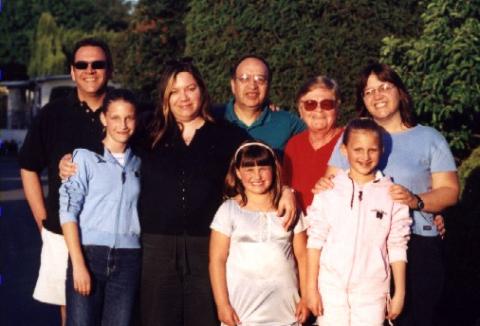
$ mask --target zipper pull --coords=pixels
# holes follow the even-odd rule
[[[363,201],[362,200],[363,191],[359,191],[359,193],[358,197],[359,201]]]
[[[126,175],[125,171],[122,171],[122,184],[124,184],[126,179]]]

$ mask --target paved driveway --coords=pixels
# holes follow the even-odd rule
[[[0,156],[0,284],[0,326],[52,326],[59,325],[58,310],[56,306],[40,303],[31,298],[38,271],[41,243],[40,236],[23,194],[16,158]]]

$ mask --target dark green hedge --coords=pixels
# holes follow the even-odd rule
[[[423,9],[414,1],[405,1],[393,5],[391,1],[367,1],[363,0],[327,1],[312,0],[244,1],[193,0],[189,3],[190,9],[185,18],[186,36],[186,55],[194,57],[204,75],[214,99],[218,102],[224,102],[230,95],[228,76],[229,66],[242,54],[255,53],[266,57],[272,67],[274,76],[271,95],[273,101],[284,107],[293,108],[294,95],[299,85],[310,76],[318,74],[327,74],[338,80],[344,92],[344,108],[351,109],[354,80],[358,71],[368,58],[378,57],[382,38],[390,34],[415,36],[418,31],[419,14]]]
[[[172,59],[183,55],[185,40],[185,32],[183,21],[186,12],[187,0],[140,0],[137,5],[128,29],[123,38],[119,38],[117,44],[116,68],[118,81],[144,95],[155,98],[155,89],[165,62]]]

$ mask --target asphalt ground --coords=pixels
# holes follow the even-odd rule
[[[60,325],[58,306],[41,303],[31,298],[37,277],[40,260],[41,241],[40,234],[24,197],[16,157],[0,156],[0,295],[0,326],[44,326]],[[42,183],[46,185],[46,179],[42,177]]]

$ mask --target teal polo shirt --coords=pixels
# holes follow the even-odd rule
[[[252,125],[248,126],[240,120],[234,111],[234,100],[233,98],[225,105],[224,117],[225,119],[246,130],[252,138],[263,141],[274,149],[278,154],[283,155],[283,151],[286,144],[290,138],[306,129],[306,125],[304,123],[297,115],[287,111],[271,111],[267,106],[263,107],[262,112]]]

